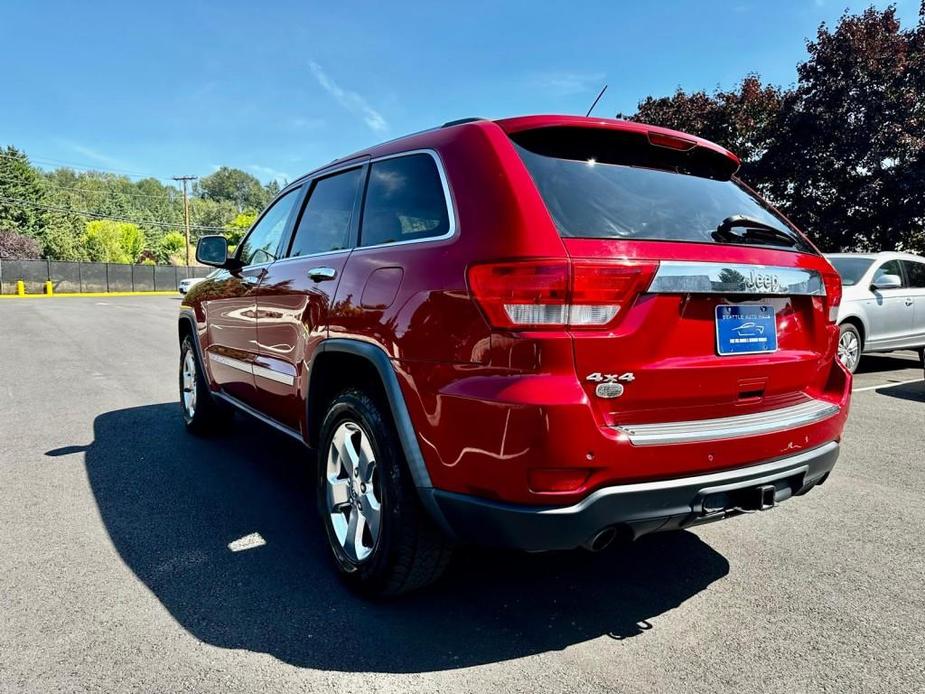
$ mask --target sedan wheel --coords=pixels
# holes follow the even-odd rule
[[[348,420],[341,422],[333,436],[328,450],[325,480],[327,511],[337,541],[349,559],[357,563],[363,562],[374,550],[379,538],[382,512],[380,487],[375,456],[368,436],[356,422]]]
[[[842,331],[839,339],[837,355],[839,359],[847,369],[853,373],[857,367],[860,357],[860,341],[855,331],[851,328]]]

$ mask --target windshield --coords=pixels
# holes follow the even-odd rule
[[[857,284],[873,262],[873,259],[853,257],[830,257],[829,259],[841,278],[843,286],[852,286]]]
[[[602,163],[592,158],[578,160],[542,155],[515,144],[541,195],[561,235],[565,237],[623,239],[641,239],[717,243],[714,233],[723,221],[734,215],[742,215],[760,221],[793,237],[793,249],[805,252],[814,252],[802,237],[760,200],[732,180],[721,180],[660,169],[621,164]]]

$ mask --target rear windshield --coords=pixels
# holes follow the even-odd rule
[[[873,262],[873,259],[849,257],[835,257],[829,259],[841,278],[843,285],[848,286],[856,285]]]
[[[633,239],[717,243],[714,233],[723,221],[734,215],[744,215],[779,229],[793,237],[794,245],[789,250],[815,252],[789,225],[763,202],[733,180],[636,165],[632,163],[609,163],[587,151],[581,152],[582,159],[548,155],[514,143],[533,179],[562,237],[578,238]]]

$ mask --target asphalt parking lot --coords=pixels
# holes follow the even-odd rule
[[[204,441],[185,434],[176,400],[176,315],[179,301],[171,296],[16,300],[0,303],[0,692],[109,691],[255,692],[260,691],[626,692],[815,691],[914,692],[925,688],[925,382],[912,353],[867,358],[861,367],[840,461],[828,483],[797,502],[688,532],[650,537],[631,546],[593,555],[582,552],[536,555],[470,550],[460,553],[445,580],[425,593],[387,604],[365,603],[343,590],[330,570],[308,490],[304,449],[242,416],[228,436]]]

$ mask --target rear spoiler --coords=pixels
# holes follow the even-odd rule
[[[738,157],[728,150],[707,140],[668,129],[629,121],[568,116],[528,116],[495,121],[515,143],[538,154],[569,159],[641,166],[673,170],[720,180],[729,180],[739,168],[741,163]]]

